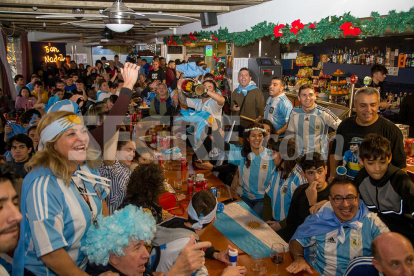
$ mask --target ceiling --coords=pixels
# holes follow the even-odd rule
[[[196,19],[200,19],[200,12],[214,12],[221,14],[263,3],[270,0],[143,0],[139,2],[132,0],[121,1],[127,6],[136,12],[161,13],[190,17]],[[69,25],[61,25],[61,23],[80,20],[73,18],[36,19],[37,14],[22,14],[0,13],[0,20],[3,26],[10,22],[11,29],[14,26],[29,31],[34,31],[69,34],[67,38],[69,41],[95,38],[99,39],[102,29],[80,28]],[[108,8],[115,0],[76,1],[66,0],[0,0],[0,11],[7,12],[28,12],[51,13],[72,13],[72,8],[84,8],[84,13],[91,14],[99,14],[99,11]],[[154,34],[161,31],[181,26],[191,22],[182,20],[151,19],[151,25],[144,27],[137,23],[132,30],[121,34],[115,33],[115,39],[132,39],[138,42],[146,36]],[[102,23],[101,19],[90,23]],[[73,38],[74,33],[81,37]]]

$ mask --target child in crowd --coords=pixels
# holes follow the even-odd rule
[[[407,173],[391,164],[391,143],[384,137],[377,134],[369,134],[364,139],[360,147],[359,161],[364,167],[356,176],[355,181],[360,193],[361,198],[372,212],[378,213],[379,218],[386,224],[391,231],[399,233],[407,237],[414,244],[414,220],[413,216],[414,210],[414,184]]]
[[[273,151],[272,154],[273,161],[275,168],[272,173],[272,179],[267,184],[264,197],[263,218],[269,224],[273,230],[278,231],[286,226],[286,221],[292,196],[296,188],[306,182],[306,181],[302,174],[302,170],[297,161],[298,151],[295,145],[295,140],[279,138],[275,143],[272,138],[269,142],[269,148]]]
[[[327,202],[329,195],[328,183],[326,181],[327,168],[326,163],[320,153],[314,152],[302,157],[299,164],[300,164],[302,170],[301,174],[305,178],[307,183],[299,186],[296,189],[293,193],[291,200],[288,214],[286,218],[286,227],[276,232],[287,242],[289,242],[296,230],[305,220],[309,215],[319,210],[320,206]],[[312,156],[311,160],[308,156]]]

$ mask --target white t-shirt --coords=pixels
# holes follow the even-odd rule
[[[206,111],[210,112],[213,117],[221,123],[222,108],[223,107],[218,105],[218,104],[215,100],[211,98],[205,102],[203,104],[202,99],[195,99],[187,98],[187,103],[188,107],[193,108],[197,111]]]

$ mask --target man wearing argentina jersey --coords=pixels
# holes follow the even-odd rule
[[[239,172],[239,182],[240,188],[237,192],[241,195],[241,199],[261,217],[263,214],[263,205],[265,190],[265,186],[270,180],[274,165],[271,158],[271,151],[262,146],[265,131],[260,124],[255,123],[248,126],[248,128],[244,130],[243,141],[243,146],[236,146],[232,144],[229,144],[230,149],[229,154],[229,163],[238,166]],[[214,135],[214,139],[219,143],[220,135]]]
[[[386,226],[378,217],[375,213],[370,212],[363,201],[359,199],[356,186],[348,177],[341,176],[334,179],[330,186],[330,191],[329,202],[325,204],[319,212],[308,217],[302,225],[298,228],[290,242],[289,249],[294,261],[286,270],[291,273],[295,274],[301,271],[305,271],[312,272],[308,262],[320,275],[327,276],[340,276],[344,275],[348,263],[356,257],[371,255],[371,244],[374,239],[382,233],[389,232],[389,230]],[[304,257],[304,248],[306,248],[307,253]]]
[[[187,106],[197,111],[208,111],[217,120],[221,122],[222,109],[225,102],[225,98],[220,94],[216,93],[216,85],[214,81],[210,80],[206,80],[202,83],[207,91],[199,98],[187,98],[182,92],[181,84],[183,80],[181,78],[177,83],[178,94],[181,106]]]
[[[293,109],[290,115],[289,123],[285,135],[296,139],[300,149],[303,149],[301,156],[309,152],[318,152],[326,157],[328,150],[328,141],[327,136],[329,128],[330,127],[336,130],[341,122],[339,118],[328,109],[318,105],[315,103],[316,95],[312,85],[306,84],[299,88],[298,98],[302,105],[294,108]]]
[[[269,97],[266,102],[266,105],[264,113],[264,118],[272,122],[279,136],[283,136],[285,132],[288,125],[290,113],[291,113],[293,106],[290,100],[286,96],[283,92],[285,85],[284,81],[279,77],[274,77],[269,86]]]

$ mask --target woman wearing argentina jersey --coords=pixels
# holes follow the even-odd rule
[[[271,173],[274,168],[274,164],[271,159],[271,151],[268,149],[262,146],[264,137],[266,132],[262,125],[257,123],[252,123],[244,130],[243,139],[243,146],[238,146],[228,143],[224,143],[223,138],[214,130],[218,128],[214,120],[213,122],[213,135],[216,142],[216,146],[221,150],[229,151],[228,162],[237,166],[239,171],[239,180],[241,199],[261,217],[263,213],[263,200],[265,192],[265,184],[268,183],[271,177]]]
[[[270,149],[273,150],[272,156],[275,167],[274,171],[272,173],[272,177],[265,191],[263,211],[263,218],[273,230],[278,231],[286,226],[286,219],[289,209],[291,200],[294,192],[298,186],[307,183],[301,173],[302,169],[298,164],[298,150],[296,149],[294,139],[285,139],[281,138],[275,143],[272,138],[269,144],[271,145]]]
[[[100,214],[108,215],[108,211],[104,200],[108,194],[102,186],[110,186],[102,182],[104,180],[96,169],[100,163],[99,155],[88,148],[89,138],[87,130],[78,116],[71,112],[57,111],[44,116],[39,123],[37,130],[40,137],[39,150],[26,165],[30,171],[24,180],[22,189],[21,208],[24,218],[21,223],[19,243],[14,255],[13,274],[17,276],[28,275],[87,275],[84,270],[88,261],[80,249],[85,243],[85,235],[90,227],[98,227],[96,217]]]

